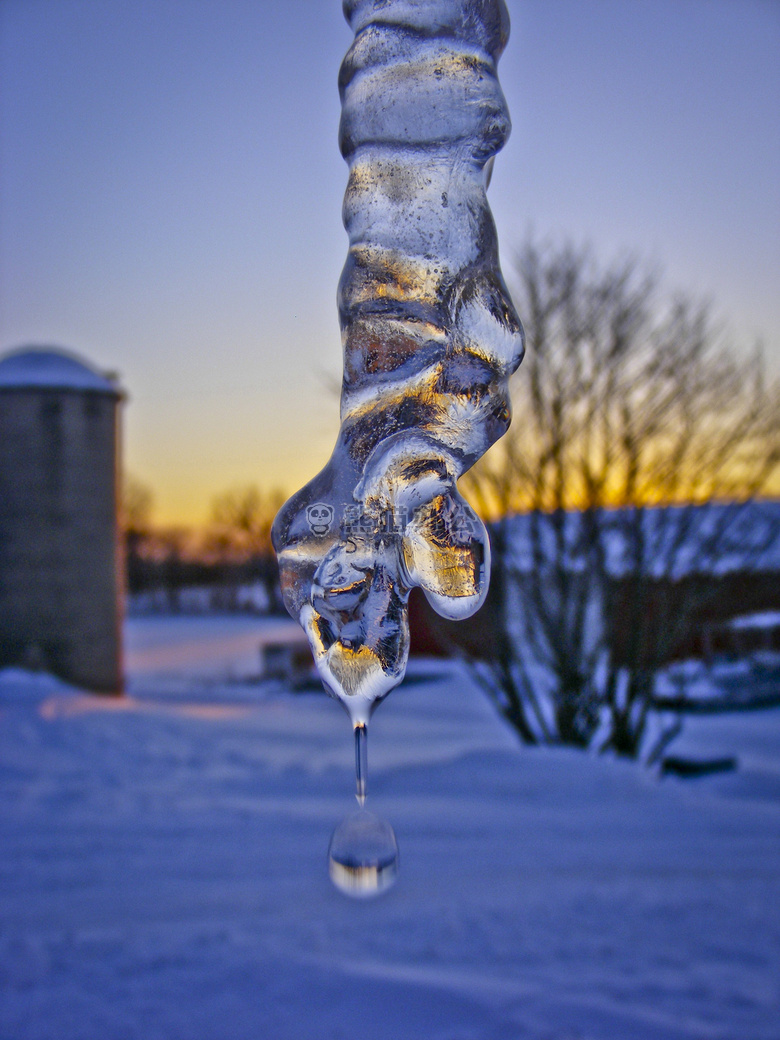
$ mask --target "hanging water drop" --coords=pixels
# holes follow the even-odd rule
[[[350,715],[353,727],[355,762],[355,797],[361,809],[343,820],[333,832],[328,853],[330,878],[345,895],[362,898],[380,894],[394,882],[398,873],[398,847],[392,825],[364,808],[367,795],[368,779],[368,756],[367,752],[368,720],[378,700],[368,697],[364,688],[341,700]]]
[[[335,885],[348,896],[365,897],[378,894],[385,890],[395,881],[398,871],[398,845],[391,825],[364,808],[367,792],[367,724],[361,723],[354,726],[356,795],[360,810],[344,819],[332,834],[329,849],[329,874]]]
[[[399,865],[399,854],[395,835],[390,824],[363,808],[342,820],[332,835],[328,852],[330,877],[335,885],[347,895],[362,898],[380,894],[393,884],[397,877]]]

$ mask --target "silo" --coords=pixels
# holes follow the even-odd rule
[[[121,632],[123,585],[118,523],[119,473],[119,412],[123,396],[115,381],[67,352],[48,348],[25,348],[0,357],[0,667],[12,665],[45,669],[84,689],[120,693],[123,685]]]

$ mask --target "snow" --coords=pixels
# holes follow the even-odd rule
[[[368,807],[392,821],[401,849],[401,878],[390,892],[370,902],[352,902],[331,887],[325,855],[332,827],[353,807],[352,740],[345,712],[322,694],[290,694],[279,685],[246,682],[273,621],[241,618],[136,618],[128,623],[129,694],[124,698],[100,698],[15,670],[0,675],[0,1037],[16,1040],[264,1040],[360,1038],[378,1040],[777,1040],[780,1017],[780,711],[690,719],[674,752],[704,756],[737,754],[738,771],[689,781],[658,777],[632,764],[559,749],[524,749],[453,663],[415,662],[408,682],[379,707],[370,728]]]
[[[67,389],[97,391],[116,395],[120,392],[115,382],[90,367],[86,362],[58,348],[25,348],[0,357],[0,390],[8,388],[24,388]]]
[[[305,636],[298,624],[288,617],[259,618],[251,615],[193,616],[176,615],[131,619],[126,627],[125,644],[126,669],[136,686],[141,680],[145,686],[156,682],[158,689],[169,684],[191,686],[193,682],[230,684],[245,679],[256,679],[261,670],[261,648],[270,644],[306,644]]]
[[[771,651],[750,653],[737,658],[718,656],[710,663],[696,657],[673,662],[656,674],[654,691],[657,696],[666,698],[684,696],[691,701],[722,700],[727,698],[734,702],[745,704],[758,694],[767,681],[776,683],[780,674],[780,654]]]
[[[734,629],[768,629],[780,626],[780,611],[762,611],[747,615],[743,615],[734,618],[730,621],[729,626]]]
[[[652,577],[678,580],[696,572],[721,576],[740,570],[763,571],[780,571],[780,501],[762,500],[739,505],[714,503],[696,506],[649,507],[642,512],[640,524],[645,547],[643,569]],[[546,561],[557,559],[556,518],[551,514],[519,514],[510,519],[512,565],[520,573],[531,573],[538,565],[534,555],[534,545]],[[600,522],[599,540],[604,551],[606,572],[616,578],[629,574],[633,567],[630,541],[634,532],[634,519],[621,509],[604,512]],[[563,521],[566,566],[573,572],[581,571],[586,565],[583,556],[584,514],[572,511],[565,514]]]

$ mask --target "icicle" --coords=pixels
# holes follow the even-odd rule
[[[341,150],[350,167],[343,212],[350,245],[339,288],[339,309],[344,349],[341,431],[328,466],[283,506],[273,529],[286,607],[306,628],[325,687],[345,704],[356,727],[367,722],[374,707],[404,676],[409,644],[407,601],[412,586],[420,586],[435,609],[447,618],[466,618],[483,603],[489,576],[489,548],[484,526],[457,491],[457,479],[508,429],[510,410],[507,382],[522,356],[522,331],[500,273],[495,228],[485,195],[494,156],[506,140],[511,125],[495,68],[508,36],[508,17],[503,0],[346,0],[343,8],[356,37],[341,66]]]

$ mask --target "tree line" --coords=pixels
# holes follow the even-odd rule
[[[153,497],[151,491],[139,481],[129,476],[124,481],[121,513],[127,590],[131,596],[153,595],[174,610],[180,603],[184,591],[195,586],[206,589],[218,587],[226,591],[223,601],[227,606],[236,601],[227,593],[241,586],[258,585],[264,590],[267,609],[275,613],[283,610],[278,590],[278,569],[271,545],[270,532],[273,519],[286,496],[280,491],[263,492],[254,484],[231,489],[213,499],[209,523],[202,531],[155,525],[153,521]]]

